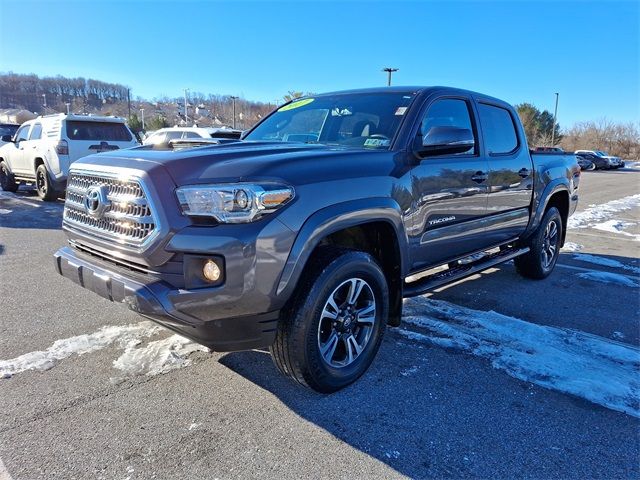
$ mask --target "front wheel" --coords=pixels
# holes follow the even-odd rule
[[[5,161],[0,161],[0,188],[5,191],[10,192],[16,192],[20,184],[16,182],[7,165]]]
[[[53,186],[46,168],[44,164],[40,164],[36,170],[36,187],[38,195],[42,200],[47,201],[53,201],[57,199],[58,195],[56,191]]]
[[[558,258],[561,244],[563,224],[561,216],[556,207],[551,207],[545,214],[538,228],[526,244],[531,249],[528,253],[517,257],[514,261],[517,271],[524,277],[535,279],[545,279],[553,270]]]
[[[385,275],[373,257],[363,252],[335,249],[330,248],[323,251],[310,261],[314,262],[304,275],[306,281],[300,285],[289,310],[284,312],[279,321],[276,339],[270,349],[274,362],[280,371],[303,385],[323,393],[334,392],[354,382],[368,369],[378,351],[386,325],[389,308],[389,294]]]

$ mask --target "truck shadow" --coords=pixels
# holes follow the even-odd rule
[[[409,341],[390,328],[376,360],[367,373],[353,385],[332,395],[321,395],[296,385],[277,371],[268,353],[260,351],[228,353],[219,362],[275,396],[300,417],[326,431],[339,440],[387,465],[400,474],[413,478],[441,477],[460,478],[522,475],[527,471],[547,472],[545,476],[554,476],[579,478],[597,471],[606,476],[607,462],[592,463],[581,472],[572,470],[576,464],[586,464],[580,458],[606,452],[589,438],[589,431],[603,421],[611,422],[631,434],[633,430],[629,417],[582,401],[577,409],[571,397],[554,392],[540,395],[541,389],[492,369],[483,361],[443,349],[435,349]],[[344,472],[345,477],[360,477],[359,472]],[[589,445],[583,450],[571,449],[573,445]],[[523,448],[523,444],[537,447],[532,449]]]
[[[64,204],[64,200],[58,200],[54,202],[44,202],[39,199],[35,191],[22,187],[16,194],[0,191],[0,227],[22,229],[61,229]]]

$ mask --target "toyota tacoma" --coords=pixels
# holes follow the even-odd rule
[[[219,140],[219,144],[184,148],[152,145],[91,155],[74,163],[70,170],[63,221],[69,244],[54,255],[59,274],[217,352],[268,347],[279,370],[303,385],[324,393],[335,391],[355,381],[367,370],[378,350],[386,327],[400,325],[404,297],[416,296],[512,259],[518,272],[528,278],[543,279],[552,272],[565,238],[567,220],[577,206],[580,171],[574,155],[530,152],[519,117],[508,103],[482,94],[446,87],[392,87],[331,93],[297,99],[276,109],[238,140]]]

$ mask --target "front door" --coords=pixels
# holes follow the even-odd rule
[[[474,112],[470,99],[461,97],[437,99],[429,105],[422,119],[417,141],[435,127],[451,126],[471,130],[476,138],[475,146],[463,153],[424,157],[412,171],[413,219],[410,236],[413,271],[435,266],[448,260],[486,247],[483,220],[487,214],[488,176],[488,162],[481,154]]]
[[[25,174],[34,173],[27,170],[25,158],[25,143],[27,142],[29,130],[31,125],[27,124],[20,127],[16,133],[15,137],[15,142],[13,143],[14,149],[10,152],[9,159],[9,165],[13,173],[20,174]]]

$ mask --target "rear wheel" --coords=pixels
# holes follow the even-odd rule
[[[389,308],[389,296],[387,282],[381,268],[369,254],[363,252],[334,249],[324,249],[313,261],[313,265],[305,274],[306,281],[300,285],[290,307],[281,317],[275,342],[270,348],[274,362],[281,372],[303,385],[324,393],[334,392],[354,382],[368,369],[378,351],[386,325]]]
[[[55,190],[53,186],[46,168],[44,164],[39,164],[36,170],[36,187],[38,195],[42,200],[47,201],[53,201],[57,199],[58,195],[57,191]]]
[[[531,249],[527,254],[517,257],[514,261],[517,271],[524,277],[535,279],[544,279],[553,271],[559,255],[563,226],[562,219],[558,210],[556,207],[551,207],[545,214],[536,232],[528,241],[526,245]]]
[[[7,165],[4,160],[0,162],[0,188],[5,191],[12,192],[16,192],[20,184],[16,182]]]

